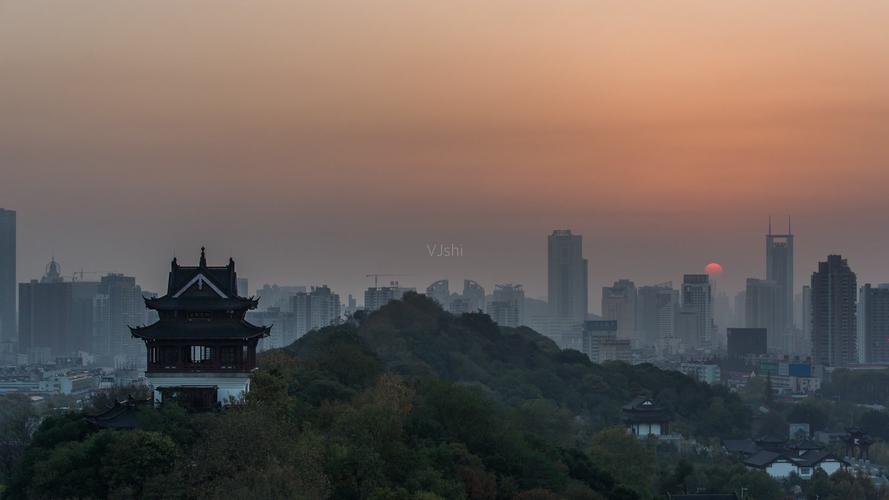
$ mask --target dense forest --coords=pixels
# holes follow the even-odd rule
[[[737,395],[649,365],[593,364],[579,352],[559,350],[553,342],[526,328],[501,328],[483,314],[450,315],[424,296],[412,294],[368,316],[308,334],[289,347],[264,353],[246,401],[221,411],[192,414],[174,405],[141,409],[136,431],[97,430],[78,412],[45,418],[20,456],[6,470],[4,498],[266,498],[410,500],[455,499],[648,499],[686,491],[731,492],[744,488],[751,499],[781,499],[784,489],[763,473],[749,470],[715,452],[719,438],[749,436],[753,414]],[[636,440],[621,428],[619,407],[640,394],[652,395],[675,414],[674,428],[697,443],[680,452],[671,445]],[[837,475],[815,479],[823,498],[840,497],[859,487],[853,478]],[[108,396],[95,402],[94,413],[112,403]]]

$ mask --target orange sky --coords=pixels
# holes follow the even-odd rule
[[[68,269],[126,270],[157,289],[173,251],[186,259],[204,242],[223,259],[233,252],[254,282],[327,283],[355,293],[368,272],[398,271],[414,275],[404,280],[419,287],[440,276],[525,283],[533,296],[544,293],[545,235],[554,227],[569,226],[586,235],[593,288],[626,275],[641,283],[674,279],[715,259],[726,265],[726,289],[763,273],[762,236],[767,214],[794,213],[799,240],[797,278],[800,284],[827,252],[844,252],[863,281],[889,281],[886,223],[889,146],[889,3],[882,1],[500,1],[379,1],[163,0],[100,1],[0,0],[0,205],[20,210],[20,280],[37,276],[53,249]],[[453,261],[429,260],[424,245],[437,241],[463,243],[466,257]]]

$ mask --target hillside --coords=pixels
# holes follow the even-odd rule
[[[638,393],[653,394],[675,411],[679,430],[704,439],[748,432],[750,417],[735,395],[651,366],[594,365],[578,352],[561,351],[550,341],[527,328],[500,328],[482,314],[451,316],[425,297],[413,294],[354,323],[330,327],[308,334],[289,347],[263,353],[246,401],[217,412],[191,414],[172,404],[155,409],[146,404],[139,412],[136,430],[102,430],[91,425],[82,413],[46,418],[8,480],[4,498],[159,498],[427,500],[648,499],[688,490],[731,492],[742,485],[761,499],[780,498],[780,487],[760,472],[750,472],[735,463],[684,462],[675,450],[639,441],[620,428],[618,408]]]
[[[619,408],[634,397],[643,394],[652,396],[675,412],[678,428],[691,435],[702,437],[724,437],[749,435],[750,414],[737,397],[723,388],[700,383],[677,372],[661,370],[649,364],[632,366],[621,363],[594,364],[578,351],[561,351],[554,342],[528,328],[500,328],[485,314],[450,315],[425,296],[412,294],[401,301],[391,303],[362,321],[358,327],[346,325],[312,332],[284,350],[305,362],[321,364],[326,370],[337,371],[337,361],[348,359],[348,365],[373,366],[374,373],[385,371],[412,378],[438,378],[481,387],[494,399],[512,406],[519,406],[525,402],[544,399],[579,416],[594,430],[620,423]],[[345,374],[344,384],[348,385],[355,373]],[[368,358],[361,360],[349,355],[359,352]]]

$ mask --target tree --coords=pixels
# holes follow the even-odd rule
[[[0,396],[0,481],[5,481],[11,474],[16,463],[23,457],[26,447],[30,443],[32,436],[38,425],[39,418],[30,401],[25,395],[13,394]]]
[[[622,485],[633,490],[644,498],[650,497],[656,470],[654,454],[634,436],[629,434],[622,427],[613,427],[598,433],[593,438],[593,443],[589,453],[593,463],[609,473]]]

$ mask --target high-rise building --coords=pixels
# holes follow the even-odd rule
[[[775,283],[777,287],[775,310],[777,325],[780,331],[776,332],[769,331],[768,337],[785,339],[792,327],[793,317],[794,271],[794,236],[791,230],[789,217],[787,234],[772,234],[771,219],[769,225],[769,231],[766,237],[766,279]]]
[[[582,236],[572,234],[571,230],[555,230],[548,238],[548,299],[552,315],[557,318],[573,320],[579,323],[585,321],[588,311],[588,263],[582,254]]]
[[[70,355],[81,351],[92,352],[94,345],[94,303],[99,291],[99,282],[67,281],[62,278],[61,268],[54,259],[47,266],[43,279],[19,284],[19,351],[37,358],[37,352],[48,353],[53,357]],[[40,359],[45,358],[45,354],[40,354]]]
[[[777,308],[781,306],[777,296],[782,293],[777,283],[773,281],[752,278],[748,278],[746,282],[745,299],[745,319],[744,326],[749,329],[754,328],[761,328],[766,330],[769,350],[773,352],[784,354],[788,352],[786,342],[787,332],[782,322],[784,317]]]
[[[101,350],[96,352],[101,355],[110,355],[116,358],[116,365],[123,365],[130,366],[145,363],[145,348],[144,343],[132,337],[130,327],[142,326],[146,318],[146,309],[141,287],[137,285],[134,277],[114,273],[101,277],[98,289],[99,293],[107,297],[109,306],[108,312],[109,324],[107,332],[108,339],[98,339]]]
[[[485,310],[486,300],[485,290],[480,284],[473,280],[465,279],[463,289],[462,298],[465,302],[467,310],[462,312],[476,312]]]
[[[339,322],[341,318],[341,304],[339,295],[332,292],[327,285],[312,288],[310,292],[297,294],[291,298],[291,309],[295,315],[296,325],[296,334],[297,338],[312,330],[322,328]]]
[[[435,301],[444,309],[448,308],[451,297],[450,298],[449,281],[446,279],[442,279],[431,284],[426,290],[426,295]]]
[[[812,322],[811,331],[813,362],[820,364],[838,367],[843,367],[858,362],[856,305],[857,283],[856,275],[850,268],[846,260],[839,255],[829,255],[826,261],[819,262],[818,270],[812,274],[811,281]]]
[[[639,334],[640,346],[659,346],[663,352],[671,352],[675,338],[675,327],[679,304],[679,292],[673,289],[671,282],[656,285],[639,287],[637,291],[637,327]]]
[[[682,322],[684,331],[679,333],[686,342],[686,347],[708,350],[714,348],[713,341],[714,327],[712,311],[712,294],[708,274],[686,274],[683,279],[682,294],[682,303],[680,315],[686,319]]]
[[[803,285],[801,292],[801,305],[802,309],[801,314],[802,338],[808,348],[803,351],[809,355],[812,353],[811,345],[811,333],[813,317],[812,312],[812,304],[811,285]]]
[[[16,305],[16,211],[0,209],[0,341],[13,341],[17,339]]]
[[[303,293],[307,291],[306,286],[289,286],[291,285],[264,284],[263,287],[257,290],[257,297],[259,300],[259,307],[263,309],[278,309],[279,311],[290,312],[291,301],[291,297],[299,293]]]
[[[493,321],[501,326],[512,327],[516,327],[525,324],[524,311],[524,304],[525,300],[524,291],[522,285],[506,284],[497,284],[494,289],[491,300],[488,304],[487,310]]]
[[[859,358],[868,363],[889,363],[889,284],[882,284],[875,288],[867,283],[861,290],[858,310],[859,318],[860,333],[863,334],[864,346],[863,352],[864,356]]]
[[[398,282],[391,282],[389,286],[380,286],[370,287],[365,290],[364,299],[364,309],[368,312],[376,311],[390,302],[394,300],[399,300],[403,297],[405,293],[412,292],[416,292],[415,288],[405,288],[400,286]]]
[[[617,321],[617,334],[619,338],[629,339],[639,344],[636,325],[637,319],[637,289],[632,281],[625,279],[617,280],[611,287],[602,287],[602,319]]]

